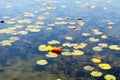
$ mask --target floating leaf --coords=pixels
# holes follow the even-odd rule
[[[38,50],[43,51],[48,51],[48,49],[46,45],[40,45],[38,48]]]
[[[96,38],[91,37],[93,38],[89,38],[90,41],[93,42],[98,42],[100,40]]]
[[[83,69],[88,71],[92,71],[96,68],[89,65],[86,66],[84,66]]]
[[[69,36],[65,37],[66,40],[73,40],[73,37]]]
[[[93,47],[92,50],[95,51],[99,52],[102,51],[102,47],[96,46],[97,47]]]
[[[101,59],[96,58],[92,58],[91,61],[95,63],[100,63],[101,61]]]
[[[107,70],[111,69],[111,66],[109,64],[105,63],[101,63],[97,65],[102,69]]]
[[[47,65],[48,64],[47,60],[41,59],[43,60],[37,60],[36,64],[41,65]]]
[[[104,74],[101,72],[97,71],[93,71],[89,74],[91,74],[91,76],[98,77],[102,76]]]
[[[116,80],[116,77],[115,76],[110,74],[107,74],[104,76],[105,80]]]
[[[61,53],[63,54],[61,55],[67,56],[71,56],[72,55],[71,52],[66,51]]]
[[[47,52],[49,53],[45,55],[47,56],[45,57],[54,58],[58,57],[58,55],[57,54],[52,52]]]
[[[84,53],[84,52],[79,50],[75,50],[70,54],[75,55],[83,55]]]

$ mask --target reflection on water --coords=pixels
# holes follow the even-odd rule
[[[16,3],[16,0],[8,0],[4,1],[0,1],[0,21],[4,21],[4,23],[0,23],[0,76],[0,80],[54,80],[104,80],[108,77],[105,76],[109,74],[113,76],[109,80],[120,80],[120,64],[119,60],[120,54],[119,55],[120,47],[120,35],[119,20],[120,18],[119,1],[113,0],[101,0],[103,1],[95,0],[69,0],[65,1],[63,0],[59,1],[55,0],[33,0],[29,1],[29,0],[24,1],[18,0]],[[62,45],[62,52],[59,53],[58,57],[51,58],[45,55],[48,54],[52,56],[54,55],[47,53],[50,51]],[[40,65],[36,64],[36,60],[43,60],[47,60],[48,64],[44,65]],[[45,45],[45,47],[41,49],[38,48],[42,45]],[[94,75],[94,71],[101,72],[102,74],[97,73]],[[102,64],[103,62],[103,66],[98,65]],[[104,66],[105,64],[110,66]],[[55,50],[52,52],[56,52]],[[58,53],[53,53],[56,54]]]

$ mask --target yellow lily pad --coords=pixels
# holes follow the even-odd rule
[[[107,70],[111,69],[111,68],[110,64],[105,63],[101,63],[97,65],[102,69]]]
[[[101,59],[96,58],[92,58],[91,61],[95,63],[100,63],[101,61]]]
[[[110,74],[107,74],[104,76],[105,80],[116,80],[116,77],[115,76]]]
[[[46,45],[40,45],[38,48],[38,50],[43,51],[48,51],[48,49]]]
[[[89,74],[91,74],[91,76],[95,77],[99,77],[103,75],[103,73],[98,71],[93,71]]]

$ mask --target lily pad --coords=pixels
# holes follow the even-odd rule
[[[107,74],[104,76],[105,80],[116,80],[116,77],[115,76],[110,74]]]
[[[98,77],[102,76],[104,74],[101,72],[97,71],[93,71],[89,74],[91,74],[91,76]]]
[[[41,59],[43,60],[38,60],[37,59],[36,64],[41,65],[47,65],[48,64],[47,60]]]
[[[101,63],[97,65],[102,69],[107,70],[111,69],[111,68],[110,64],[105,63]]]

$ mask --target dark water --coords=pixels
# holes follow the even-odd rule
[[[93,51],[92,48],[96,46],[100,43],[104,43],[108,44],[108,46],[112,45],[116,45],[120,46],[120,27],[119,23],[120,19],[119,13],[120,15],[120,7],[119,5],[120,1],[118,0],[58,0],[24,0],[26,1],[18,0],[4,0],[6,1],[0,0],[0,20],[4,20],[4,23],[0,23],[0,80],[56,80],[59,78],[62,80],[105,80],[104,77],[107,74],[111,74],[115,76],[116,80],[120,80],[120,50],[111,50],[107,47],[108,48],[102,48],[104,49],[100,52]],[[52,41],[50,40],[56,40],[60,42],[60,44],[56,44],[52,46],[60,46],[67,42],[72,43],[78,43],[78,44],[83,42],[88,44],[86,48],[82,49],[78,49],[83,51],[85,55],[79,56],[65,56],[60,54],[57,58],[49,58],[45,56],[48,52],[42,52],[38,50],[38,46],[41,45],[48,45],[48,41]],[[98,55],[103,57],[102,62],[110,64],[112,68],[108,70],[104,70],[100,69],[97,65],[99,63],[94,63],[90,60],[97,55],[98,57]],[[38,22],[42,22],[45,24],[39,24],[41,27],[39,32],[32,32],[28,31],[28,34],[25,35],[19,34],[16,32],[23,31],[27,31],[26,29],[28,25],[39,26],[35,23]],[[104,74],[100,77],[94,77],[90,75],[91,71],[87,71],[82,68],[87,65],[89,65],[95,67],[95,70],[102,72]],[[11,37],[15,37],[20,38],[14,42],[12,42],[12,46],[3,46],[1,42],[4,40],[8,40]],[[9,31],[6,31],[2,34],[1,30],[11,28],[19,25],[23,26],[23,27],[15,29],[15,31],[8,33],[4,33]],[[44,66],[36,65],[36,61],[42,59],[46,59],[48,62],[48,64]],[[18,20],[22,20],[24,19],[29,19],[31,23],[19,23]],[[97,42],[92,42],[88,39],[92,37],[97,38],[100,40]],[[98,35],[94,34],[93,29],[96,29],[103,33],[103,34]],[[84,26],[79,25],[78,18],[82,18],[82,21],[85,22]],[[34,16],[26,16],[24,15],[26,12],[34,14]],[[73,37],[73,40],[66,40],[65,37],[69,36]],[[88,33],[92,35],[86,37],[81,34],[83,33]],[[68,49],[72,52],[73,48],[65,47],[63,47],[63,51],[64,49]],[[102,39],[101,36],[103,35],[107,35],[107,39]],[[63,22],[61,21],[68,22],[65,24],[56,24],[59,22]],[[39,20],[38,17],[40,16],[47,18]],[[77,28],[72,29],[68,28],[70,26],[74,26]],[[56,18],[58,18],[60,17],[64,20],[56,20]],[[54,26],[50,27],[49,24],[54,24]],[[70,24],[70,22],[74,22],[76,24]],[[12,24],[8,23],[9,21],[14,23]],[[48,30],[47,28],[52,28],[52,30]],[[74,30],[78,28],[80,30]],[[18,34],[11,34],[13,33],[17,33]],[[51,14],[46,14],[49,12]],[[4,18],[7,16],[9,18]],[[108,28],[111,27],[112,25],[112,28]]]

